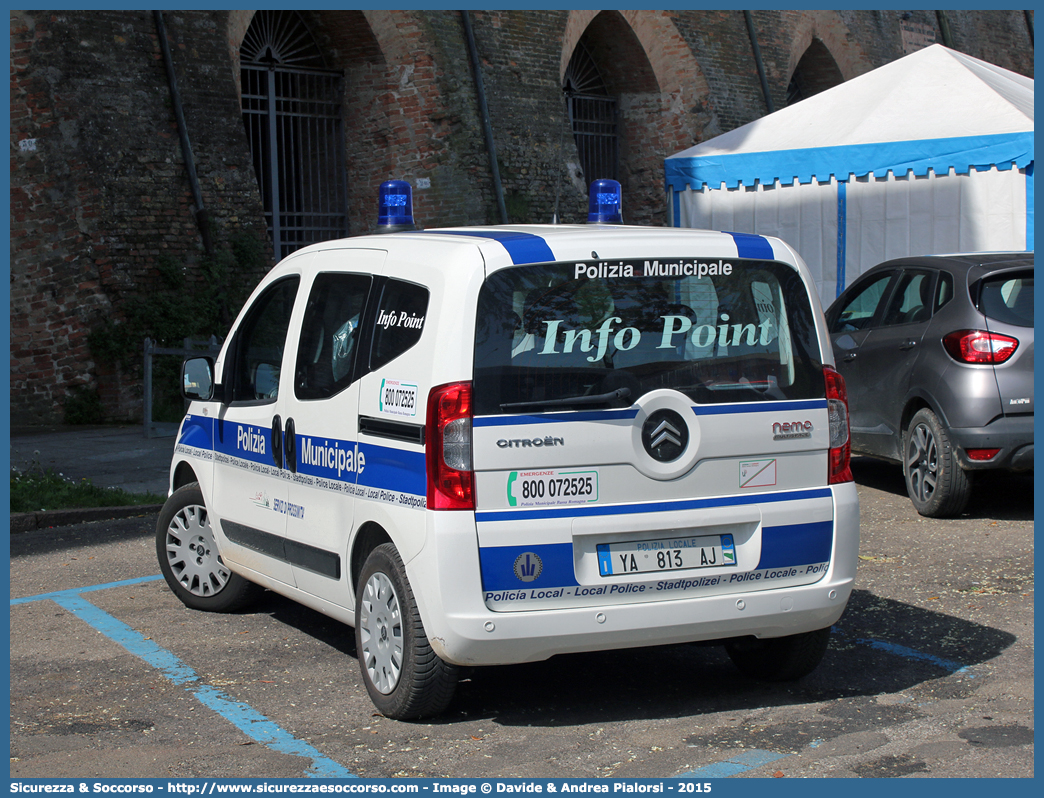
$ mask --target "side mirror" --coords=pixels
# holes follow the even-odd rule
[[[188,400],[209,401],[214,397],[213,359],[208,357],[199,357],[186,360],[182,366],[181,389],[182,396]]]

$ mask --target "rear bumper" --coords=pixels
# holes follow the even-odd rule
[[[430,643],[443,660],[460,665],[493,665],[544,660],[556,654],[723,639],[736,636],[779,637],[829,627],[842,615],[853,587],[858,551],[858,502],[853,482],[833,487],[835,528],[831,561],[822,578],[813,584],[633,603],[606,603],[600,606],[495,612],[484,605],[480,580],[468,576],[480,573],[473,526],[468,533],[459,517],[459,534],[446,527],[429,538],[424,550],[407,565]],[[439,571],[462,577],[452,585],[438,579]],[[436,590],[424,590],[426,585],[440,585]]]
[[[490,665],[544,660],[556,654],[712,640],[738,636],[777,637],[828,627],[843,614],[854,580],[823,580],[815,585],[718,596],[591,608],[504,613],[460,611],[446,616],[443,637],[428,635],[433,647],[444,660],[462,665]]]
[[[949,430],[954,443],[958,449],[958,456],[961,466],[967,470],[1012,469],[1033,469],[1034,424],[1032,415],[1000,417],[985,427],[961,428],[953,428]],[[968,459],[966,449],[995,449],[1000,449],[997,455],[987,461],[979,461]]]

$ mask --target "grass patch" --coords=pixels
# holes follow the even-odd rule
[[[104,507],[162,504],[166,497],[150,493],[130,493],[121,489],[96,486],[87,479],[76,481],[68,479],[51,469],[30,471],[23,473],[12,467],[10,487],[10,511],[14,513]]]

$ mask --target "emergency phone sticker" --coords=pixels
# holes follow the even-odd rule
[[[768,487],[776,485],[776,460],[771,458],[766,460],[747,461],[739,463],[739,480],[741,488]]]
[[[507,482],[507,499],[510,507],[550,507],[583,504],[598,501],[598,471],[582,471],[532,470],[534,471],[510,471]]]
[[[418,386],[414,384],[401,382],[397,380],[382,379],[379,400],[379,408],[381,412],[406,417],[415,417],[417,413]]]

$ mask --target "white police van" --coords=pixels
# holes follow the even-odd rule
[[[858,550],[858,502],[849,466],[847,404],[812,279],[797,253],[780,240],[745,234],[621,226],[617,184],[595,184],[587,226],[503,226],[419,231],[413,228],[408,184],[391,180],[382,187],[380,224],[398,232],[325,242],[299,250],[278,264],[255,289],[216,358],[186,361],[183,391],[192,401],[179,433],[171,471],[171,493],[157,525],[157,553],[166,581],[186,606],[215,612],[242,608],[263,586],[353,626],[364,684],[382,714],[403,719],[439,713],[452,699],[459,667],[538,661],[560,653],[710,640],[721,641],[740,670],[759,679],[795,679],[816,667],[852,590]]]

